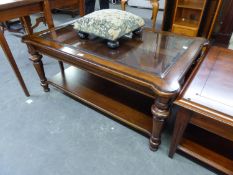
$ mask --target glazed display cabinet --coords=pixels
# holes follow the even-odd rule
[[[205,8],[206,2],[206,0],[177,0],[176,3],[175,11],[173,19],[172,30],[172,32],[179,34],[190,36],[197,36],[198,32],[201,22]]]

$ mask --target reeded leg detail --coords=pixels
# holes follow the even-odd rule
[[[34,68],[35,68],[39,77],[41,82],[41,86],[42,86],[45,92],[49,92],[50,89],[49,89],[47,81],[44,70],[43,63],[41,59],[42,59],[42,54],[41,56],[38,52],[34,52],[36,53],[33,53],[30,59],[32,61],[33,61]]]
[[[169,115],[169,103],[167,99],[162,99],[158,98],[155,102],[154,106],[153,104],[151,109],[153,116],[153,128],[152,133],[150,139],[150,149],[153,151],[157,151],[161,142],[161,134],[165,120]]]

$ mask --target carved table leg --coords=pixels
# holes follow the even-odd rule
[[[25,17],[21,17],[20,19],[25,29],[26,33],[31,35],[32,33],[33,35],[33,30],[34,28],[32,27],[31,20],[29,16],[23,16]],[[50,28],[54,27],[52,16],[50,14],[52,13],[48,10],[50,9],[49,2],[46,1],[45,4],[45,8],[46,6],[45,10],[49,11],[48,13],[44,13],[46,14],[45,17],[46,20],[45,20],[48,25],[49,29]],[[64,72],[64,66],[62,61],[58,61],[60,69],[61,69],[61,72]],[[55,36],[53,35],[53,37],[57,37]]]
[[[42,59],[42,55],[41,55],[37,52],[33,51],[32,53],[33,48],[32,50],[30,47],[29,51],[32,56],[31,56],[30,60],[33,61],[34,68],[35,68],[39,77],[41,82],[41,86],[42,86],[45,92],[49,92],[50,89],[49,89],[47,81],[44,70],[43,63],[41,59]]]
[[[169,99],[157,98],[159,99],[156,99],[154,106],[153,104],[151,109],[153,116],[153,127],[152,134],[150,138],[150,148],[152,151],[156,151],[158,148],[161,142],[161,134],[165,120],[169,115]]]
[[[30,96],[30,95],[27,88],[21,75],[17,65],[15,61],[11,51],[6,40],[4,36],[4,30],[1,26],[0,28],[0,44],[10,64],[20,84],[26,96]]]

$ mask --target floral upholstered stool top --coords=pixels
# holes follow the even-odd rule
[[[145,24],[144,20],[140,17],[131,13],[125,11],[114,9],[104,9],[106,10],[102,10],[96,11],[83,17],[79,19],[74,23],[74,27],[78,32],[80,37],[84,39],[88,37],[90,34],[107,40],[107,45],[111,48],[115,48],[119,47],[119,42],[118,40],[125,35],[133,33],[135,35],[137,35],[141,33],[142,28]]]

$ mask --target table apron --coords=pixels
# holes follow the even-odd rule
[[[32,14],[39,13],[41,10],[42,12],[42,7],[40,3],[35,3],[37,4],[30,4],[26,6],[22,6],[13,8],[11,9],[5,10],[1,10],[0,13],[1,19],[0,17],[0,22],[4,22],[12,19],[19,18],[24,16],[28,16]]]
[[[47,48],[43,48],[39,47],[33,45],[33,49],[34,48],[40,53],[51,57],[57,60],[62,61],[68,64],[76,67],[89,72],[90,73],[120,85],[137,92],[147,96],[148,97],[155,99],[158,96],[160,96],[160,94],[156,94],[150,87],[150,85],[149,83],[145,83],[145,86],[139,84],[129,80],[125,78],[120,75],[118,76],[119,75],[110,74],[110,73],[103,70],[100,67],[86,64],[80,61],[80,62],[73,60],[72,60],[69,58],[66,59],[64,56],[59,53],[54,52],[56,51],[51,51],[51,50]]]

